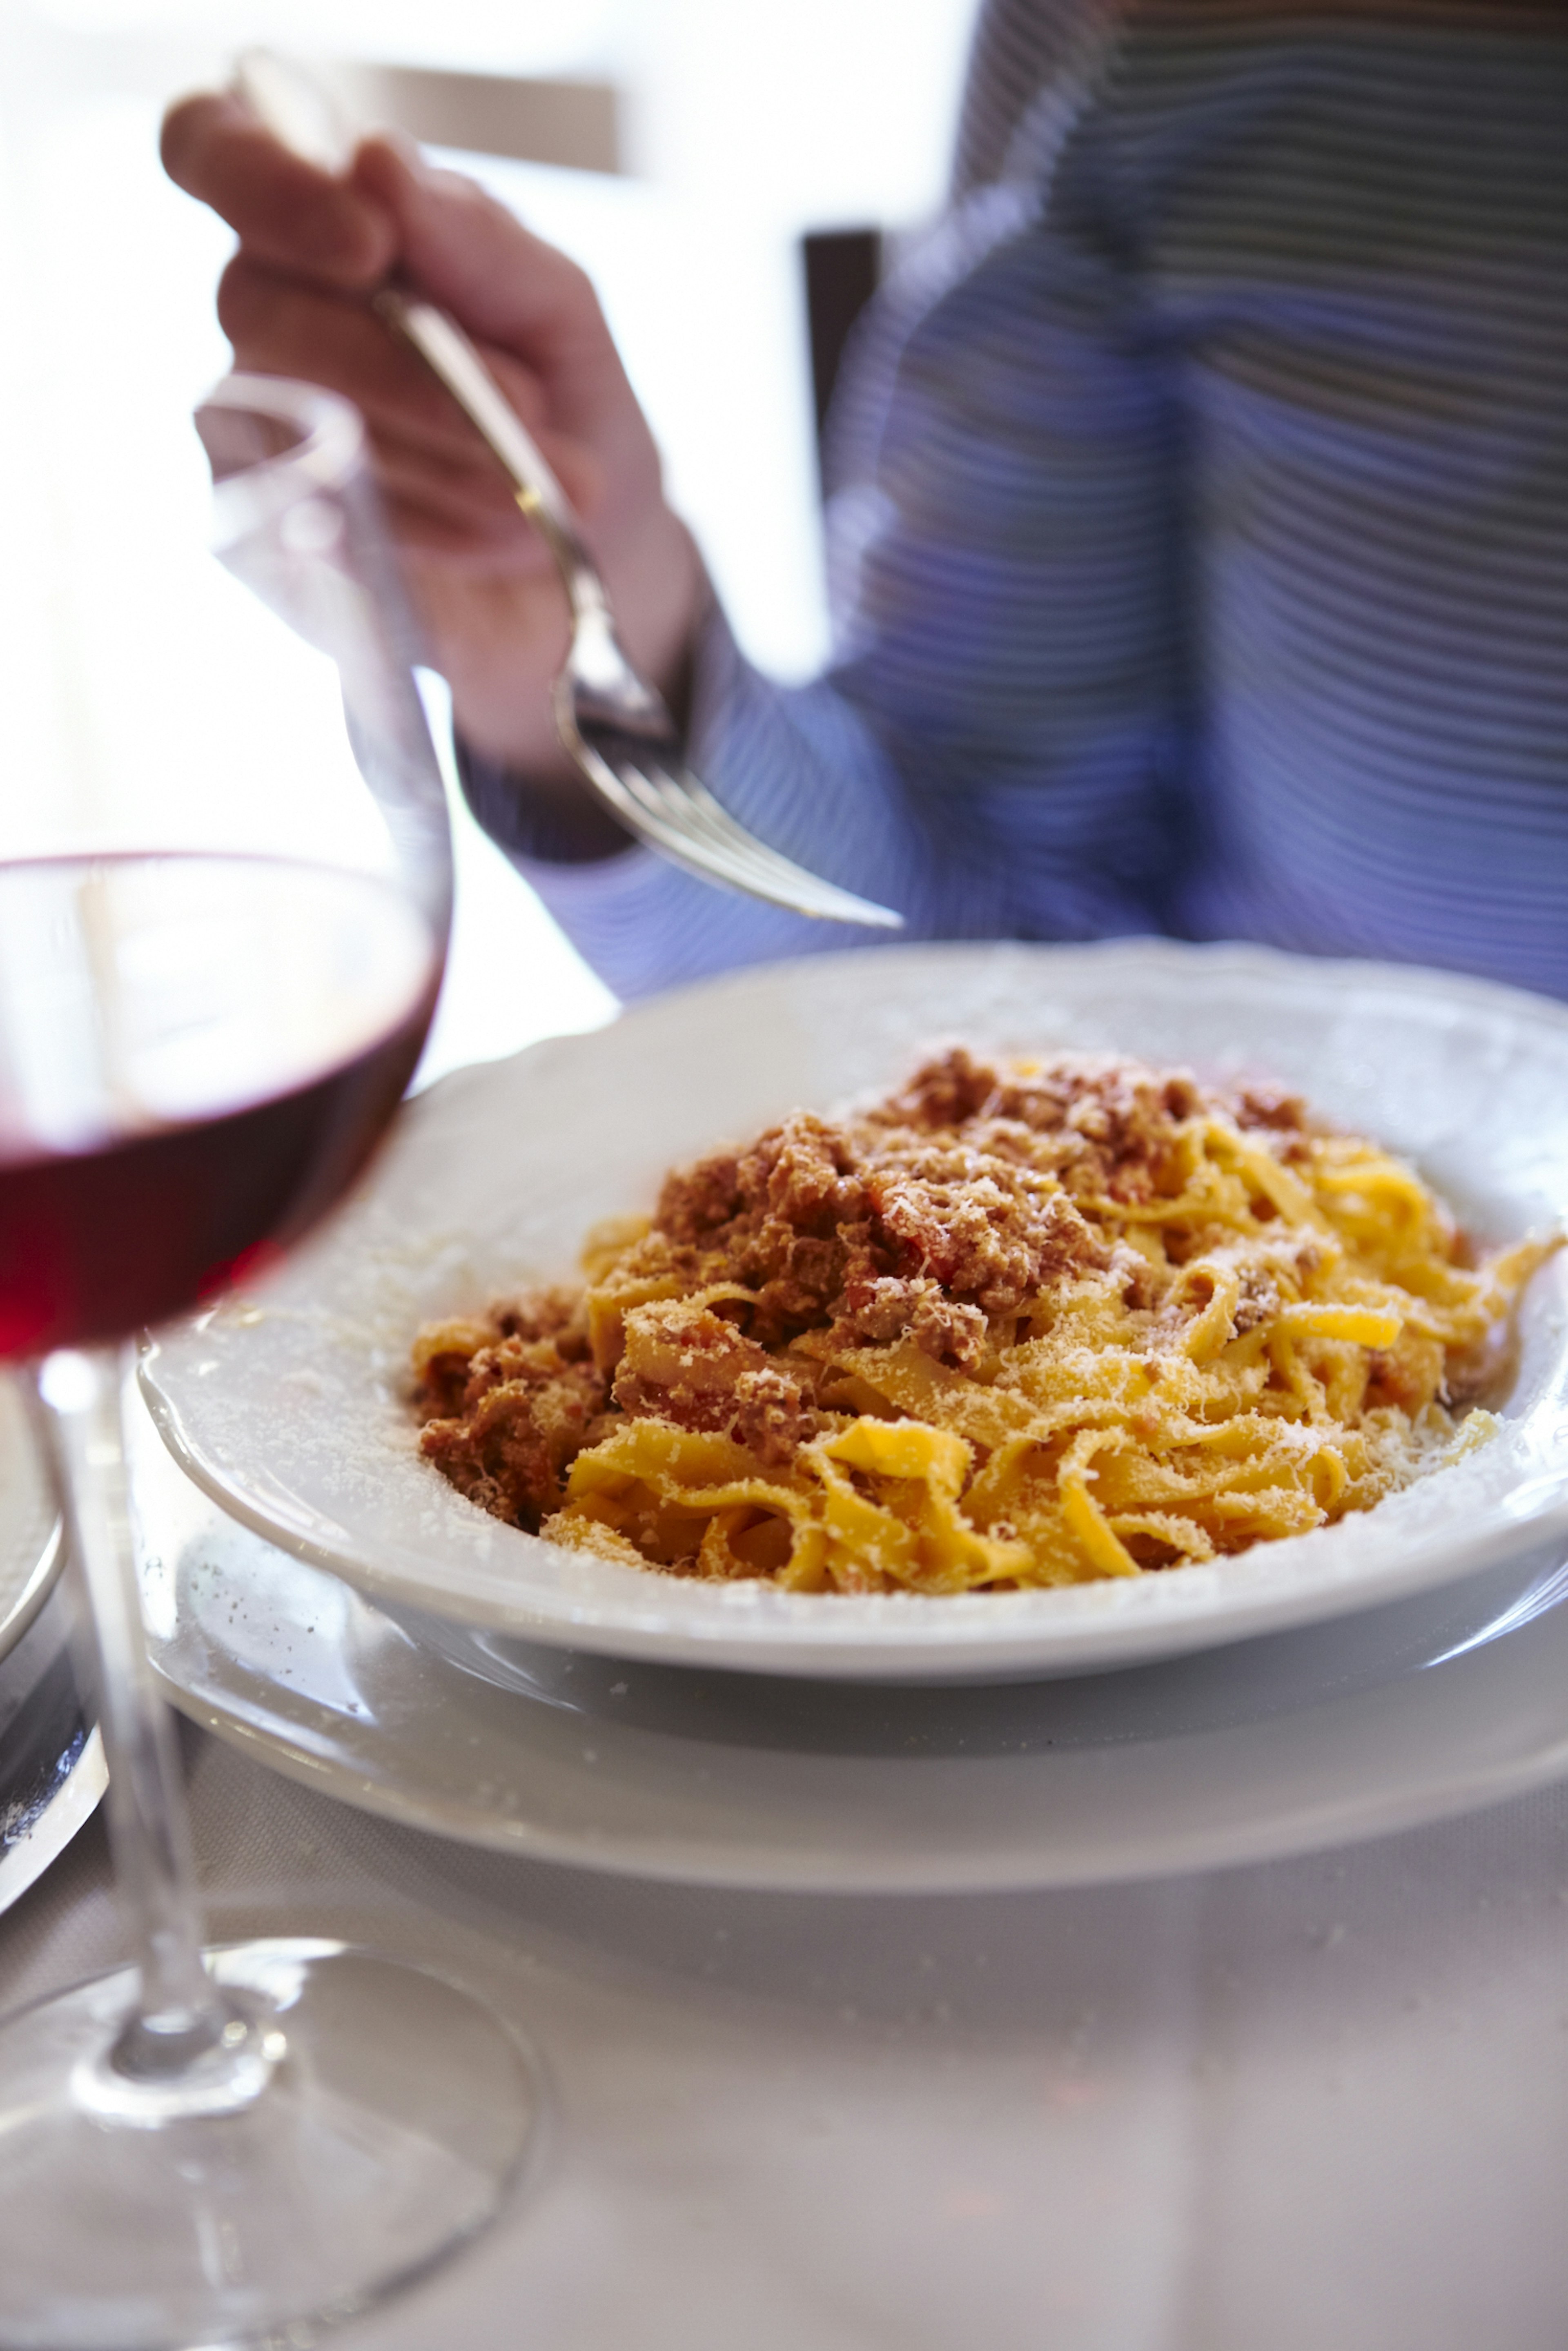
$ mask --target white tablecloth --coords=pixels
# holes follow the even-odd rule
[[[1343,1854],[1133,1887],[1017,1896],[843,1899],[687,1891],[499,1858],[377,1823],[193,1733],[187,1740],[196,1834],[214,1937],[294,1930],[340,1935],[445,1965],[527,2026],[554,2075],[558,2123],[536,2192],[481,2249],[340,2339],[376,2351],[1564,2351],[1568,2319],[1568,1788]],[[101,1828],[96,1823],[0,1925],[0,2001],[47,1991],[120,1956]]]

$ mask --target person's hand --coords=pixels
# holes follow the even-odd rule
[[[657,453],[586,275],[463,177],[430,168],[399,140],[366,138],[341,176],[331,176],[285,150],[235,96],[198,96],[176,104],[163,124],[162,162],[179,186],[213,206],[237,232],[240,245],[222,280],[217,310],[240,369],[301,378],[345,394],[364,414],[386,503],[435,663],[450,682],[459,731],[476,751],[544,782],[573,775],[556,740],[548,693],[569,641],[565,599],[544,544],[521,514],[496,462],[426,364],[368,308],[368,298],[392,273],[451,310],[474,338],[576,507],[632,659],[666,690],[678,686],[703,593],[701,565],[687,532],[663,499]]]

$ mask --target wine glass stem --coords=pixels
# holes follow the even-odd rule
[[[172,1717],[155,1688],[143,1635],[120,1414],[124,1366],[120,1350],[60,1351],[43,1361],[37,1381],[44,1430],[95,1637],[99,1726],[109,1770],[108,1814],[121,1920],[140,1972],[140,1998],[116,2044],[113,2062],[128,2076],[152,2079],[172,2075],[234,2039],[234,2014],[202,1965],[200,1926],[187,1815]]]

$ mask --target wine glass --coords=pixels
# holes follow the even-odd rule
[[[352,408],[307,386],[236,376],[216,389],[196,418],[214,476],[220,559],[297,633],[287,656],[334,690],[300,705],[352,748],[331,766],[313,741],[308,821],[287,792],[249,791],[237,808],[214,773],[209,824],[182,819],[172,841],[144,812],[131,839],[103,820],[54,854],[0,854],[0,1357],[35,1365],[40,1416],[96,1630],[100,1719],[110,1774],[108,1816],[131,1965],[37,2003],[0,2022],[0,2344],[87,2351],[310,2340],[314,2323],[360,2311],[423,2273],[488,2224],[520,2181],[539,2109],[538,2085],[525,2048],[488,2009],[438,1976],[323,1940],[270,1938],[203,1952],[172,1736],[142,1645],[119,1414],[126,1338],[250,1278],[332,1206],[363,1166],[413,1071],[442,976],[452,901],[444,791],[410,664],[412,641]]]

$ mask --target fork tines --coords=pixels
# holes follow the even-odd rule
[[[689,769],[673,773],[662,764],[644,767],[628,757],[608,759],[593,747],[582,743],[572,747],[592,781],[632,831],[689,871],[809,916],[881,928],[902,928],[904,918],[895,912],[827,882],[756,840],[722,806]]]

